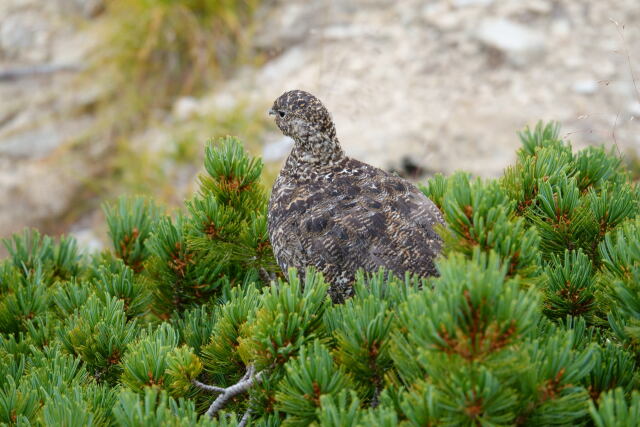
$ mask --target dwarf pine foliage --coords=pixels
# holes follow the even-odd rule
[[[474,179],[464,172],[431,178],[421,189],[442,209],[448,225],[438,230],[446,242],[436,278],[396,277],[384,271],[357,274],[354,297],[339,305],[331,305],[324,277],[308,269],[302,281],[294,269],[282,275],[274,260],[266,228],[267,193],[260,182],[262,162],[249,156],[234,137],[208,144],[200,188],[179,212],[168,213],[147,198],[123,198],[104,207],[113,247],[98,254],[82,255],[72,237],[54,240],[31,229],[3,241],[10,255],[0,262],[0,424],[5,425],[150,426],[323,425],[330,426],[521,425],[532,426],[565,425],[636,426],[640,420],[640,191],[615,154],[594,146],[575,153],[559,136],[556,124],[540,125],[519,134],[522,144],[515,162],[499,179]]]

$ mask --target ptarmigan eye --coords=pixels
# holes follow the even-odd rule
[[[284,118],[286,114],[286,112],[281,110],[279,110],[278,113],[281,118]]]

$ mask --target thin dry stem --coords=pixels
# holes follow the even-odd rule
[[[238,427],[245,427],[247,424],[251,416],[252,410],[250,406],[245,412],[239,424],[238,423]]]
[[[220,410],[224,407],[229,400],[237,395],[247,392],[256,382],[260,382],[263,372],[255,373],[255,367],[250,365],[242,379],[235,384],[226,388],[211,386],[195,381],[194,384],[202,389],[215,392],[219,392],[220,394],[212,403],[206,413],[208,416],[212,417]],[[241,425],[246,425],[250,416],[250,410],[248,409],[245,413],[241,421]]]
[[[201,382],[197,380],[192,380],[192,383],[197,387],[203,390],[212,392],[223,393],[225,390],[225,388],[209,385]]]

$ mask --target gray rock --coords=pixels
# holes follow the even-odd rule
[[[510,20],[506,19],[494,19],[493,18],[483,20],[475,34],[476,38],[482,43],[487,46],[502,52],[513,65],[519,66],[523,66],[530,62],[537,57],[544,51],[545,45],[545,39],[542,33]]]
[[[563,39],[569,37],[572,29],[571,24],[567,19],[557,19],[552,22],[550,29],[551,34],[555,37]]]
[[[452,4],[456,7],[478,6],[487,6],[495,2],[493,1],[495,0],[452,0]]]
[[[184,120],[194,116],[198,114],[199,105],[198,101],[193,97],[179,97],[175,102],[173,106],[173,115],[179,120]]]
[[[58,132],[53,124],[49,124],[40,128],[34,129],[26,132],[22,132],[10,137],[5,138],[0,141],[0,156],[4,156],[12,158],[31,158],[36,159],[44,157],[54,149],[61,145],[64,139],[62,135]]]
[[[4,57],[11,60],[16,60],[30,62],[38,62],[45,61],[49,55],[49,44],[52,30],[51,26],[47,21],[47,17],[35,10],[29,9],[22,11],[17,11],[9,14],[0,20],[0,59]]]
[[[451,10],[451,6],[444,2],[427,3],[422,9],[422,17],[428,24],[442,31],[448,31],[456,29],[461,25],[460,18],[458,14]]]
[[[90,125],[90,119],[81,117],[74,120],[69,120],[64,123],[49,122],[33,128],[23,128],[19,127],[16,131],[7,135],[3,135],[0,131],[0,157],[5,157],[15,159],[30,159],[37,160],[45,158],[64,144],[81,137],[88,129]]]
[[[77,193],[88,175],[87,169],[93,166],[87,161],[52,159],[41,162],[24,162],[11,160],[0,157],[0,236],[7,236],[27,226],[40,227],[44,221],[53,222],[67,212]]]
[[[97,16],[102,13],[105,9],[105,0],[74,0],[74,2],[81,12],[84,17],[89,18],[93,18]]]
[[[287,6],[280,9],[279,13],[263,17],[271,22],[270,26],[265,26],[258,30],[255,40],[255,44],[259,49],[268,50],[276,50],[291,46],[306,40],[312,32],[312,30],[321,27],[326,16],[326,10],[323,11],[323,6],[322,2],[303,2],[289,1]],[[257,16],[259,21],[261,16]]]
[[[572,86],[573,91],[579,94],[585,95],[589,95],[593,94],[597,91],[598,87],[598,81],[591,79],[585,79],[583,80],[579,80],[575,82]]]
[[[549,1],[545,0],[531,0],[524,2],[525,6],[528,10],[539,14],[544,15],[551,13],[553,9],[553,5]]]
[[[282,55],[266,64],[262,69],[262,73],[265,79],[271,80],[282,79],[283,76],[298,74],[299,70],[304,68],[306,63],[309,59],[310,53],[304,49],[297,47],[293,47],[289,49]]]
[[[239,100],[237,96],[237,92],[223,91],[222,90],[204,99],[199,102],[199,110],[201,114],[221,112],[227,112],[235,109],[238,105]]]

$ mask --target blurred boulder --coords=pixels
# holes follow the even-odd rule
[[[456,7],[479,6],[487,6],[493,3],[496,0],[452,0],[453,5]]]
[[[592,95],[597,91],[598,87],[598,82],[593,79],[582,79],[574,82],[572,88],[576,93],[584,95]]]
[[[0,58],[7,60],[33,63],[47,60],[49,56],[49,50],[53,29],[51,24],[47,18],[47,15],[37,8],[32,8],[26,7],[9,11],[7,10],[4,16],[0,16]]]
[[[543,53],[545,46],[545,39],[543,34],[516,22],[506,19],[484,19],[475,34],[478,40],[485,45],[489,47],[497,50],[504,54],[513,65],[520,66],[526,65],[538,57]]]
[[[198,114],[199,105],[195,98],[191,97],[180,97],[174,102],[173,107],[173,115],[179,120],[184,120],[194,116]]]
[[[106,9],[105,0],[72,0],[74,4],[84,17],[89,18],[93,18],[97,16],[102,13]]]

